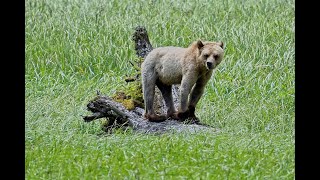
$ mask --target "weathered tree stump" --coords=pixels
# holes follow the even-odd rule
[[[132,110],[128,110],[125,106],[109,97],[101,95],[100,92],[97,92],[97,96],[91,101],[87,104],[87,110],[92,112],[93,114],[88,116],[84,116],[83,118],[85,122],[90,122],[97,119],[104,118],[108,118],[108,123],[104,126],[104,130],[108,132],[112,131],[112,129],[132,127],[134,131],[149,133],[179,132],[187,131],[190,132],[196,132],[208,130],[209,131],[217,131],[217,129],[200,123],[196,121],[189,121],[181,122],[174,120],[170,118],[163,122],[150,122],[143,118],[144,109],[140,107],[136,107]],[[144,27],[138,26],[133,34],[133,40],[135,44],[136,55],[143,60],[147,55],[153,48],[151,44],[146,30]],[[166,108],[165,103],[162,97],[160,90],[156,87],[154,106],[156,112],[160,114],[166,114]],[[177,109],[179,97],[179,85],[175,85],[172,90],[174,103]],[[126,82],[141,81],[138,76],[135,78],[130,78],[126,79]],[[139,68],[142,63],[139,64]]]

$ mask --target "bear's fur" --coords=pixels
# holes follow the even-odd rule
[[[142,72],[142,85],[145,107],[145,112],[144,116],[150,121],[159,122],[163,121],[169,117],[180,120],[184,120],[189,117],[197,119],[194,113],[196,105],[198,102],[204,91],[205,86],[210,78],[215,68],[219,65],[223,58],[224,53],[223,46],[223,42],[208,42],[210,41],[203,42],[199,40],[192,43],[187,48],[177,47],[160,47],[152,50],[147,56],[142,64],[141,74]],[[161,92],[165,101],[167,108],[167,115],[159,115],[155,114],[153,107],[155,88],[156,84]],[[172,98],[172,84],[181,84],[180,89],[180,102],[178,112],[175,110]]]

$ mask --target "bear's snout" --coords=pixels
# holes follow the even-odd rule
[[[207,68],[209,69],[213,69],[214,67],[213,63],[211,62],[207,62]]]

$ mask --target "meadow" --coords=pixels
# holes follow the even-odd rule
[[[225,0],[207,1],[177,0],[173,1],[103,0],[25,0],[25,171],[26,179],[294,179],[295,175],[295,18],[295,5],[293,0]],[[139,25],[146,27],[153,47],[166,46],[187,46],[193,41],[199,39],[225,42],[225,58],[207,85],[206,90],[197,107],[196,113],[202,122],[218,128],[219,132],[206,132],[194,134],[183,133],[177,134],[150,135],[137,133],[131,131],[108,134],[102,133],[100,120],[85,124],[81,116],[87,114],[86,105],[95,95],[97,89],[103,94],[110,96],[125,85],[124,77],[134,71],[127,61],[136,58],[133,42],[131,38],[134,28]]]

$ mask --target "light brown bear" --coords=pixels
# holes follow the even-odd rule
[[[145,112],[144,117],[153,122],[160,122],[165,120],[170,117],[182,121],[190,117],[191,118],[197,119],[194,113],[197,104],[204,91],[205,86],[210,78],[215,68],[219,65],[223,58],[224,53],[223,46],[223,42],[203,42],[199,40],[194,42],[187,48],[177,47],[161,47],[153,49],[147,56],[142,64],[141,74],[142,72],[142,85],[145,108]],[[167,115],[157,115],[154,110],[153,105],[156,84],[162,94],[166,104],[167,109]],[[180,84],[180,102],[177,113],[174,107],[172,95],[172,84]]]

